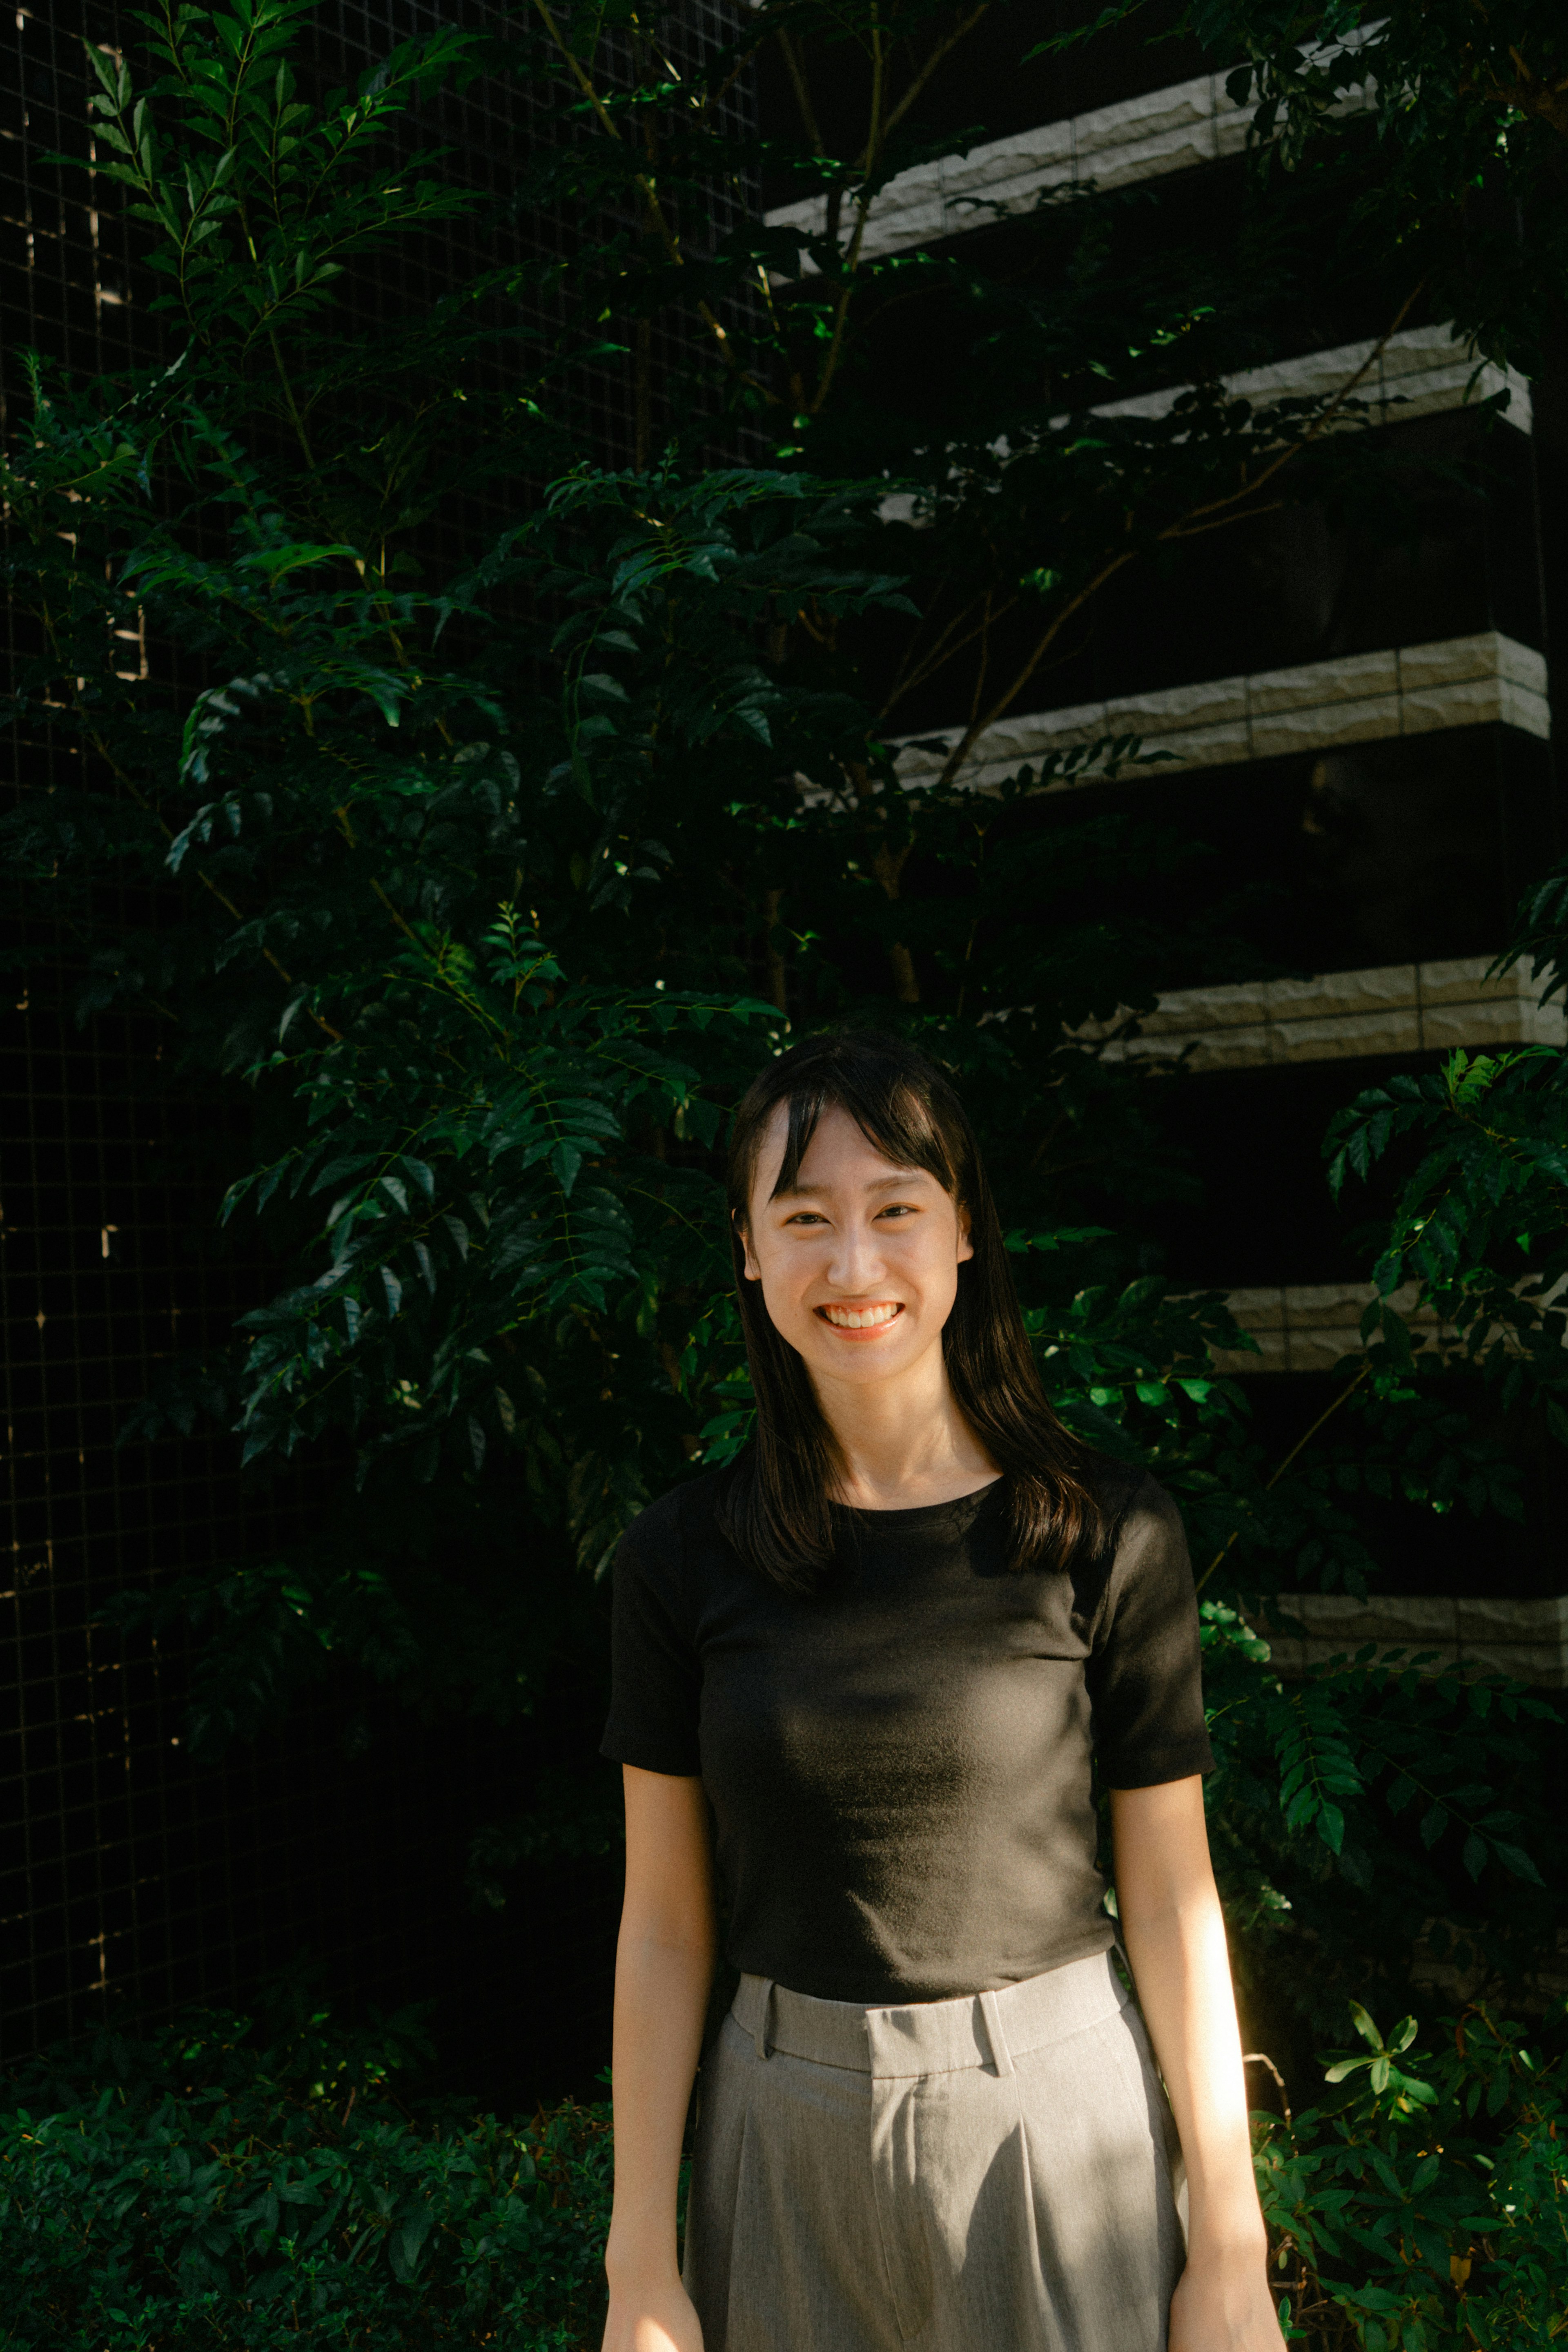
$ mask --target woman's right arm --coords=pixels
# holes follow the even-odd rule
[[[682,2142],[715,1963],[716,1937],[707,1808],[701,1780],[623,1767],[626,1823],[625,1895],[617,1948],[612,2066],[615,2144],[615,2199],[605,2259],[611,2295],[603,2352],[701,2352],[701,2326],[680,2282],[674,2218]]]

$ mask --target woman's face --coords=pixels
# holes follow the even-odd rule
[[[901,1168],[883,1156],[846,1111],[834,1106],[824,1113],[802,1158],[794,1189],[771,1198],[783,1160],[788,1132],[788,1108],[780,1103],[772,1114],[758,1157],[745,1240],[747,1275],[760,1283],[771,1321],[817,1377],[862,1383],[896,1377],[937,1344],[956,1297],[958,1265],[974,1255],[966,1222],[938,1180],[922,1171]]]

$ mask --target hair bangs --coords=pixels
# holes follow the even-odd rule
[[[930,1106],[902,1073],[885,1073],[889,1083],[876,1084],[883,1072],[850,1067],[815,1075],[775,1099],[786,1103],[788,1118],[784,1153],[770,1198],[776,1199],[796,1189],[802,1162],[825,1113],[833,1108],[845,1111],[869,1143],[895,1167],[927,1172],[964,1205],[960,1178]],[[767,1115],[757,1123],[747,1180],[747,1198],[752,1189]]]

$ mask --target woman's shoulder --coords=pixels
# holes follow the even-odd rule
[[[1141,1463],[1130,1463],[1098,1452],[1088,1454],[1084,1466],[1087,1480],[1101,1508],[1103,1536],[1098,1549],[1101,1559],[1112,1559],[1130,1540],[1159,1531],[1183,1538],[1180,1511],[1170,1495]]]
[[[1174,1499],[1141,1464],[1118,1461],[1108,1454],[1096,1454],[1089,1464],[1089,1482],[1100,1507],[1100,1535],[1081,1555],[1083,1593],[1099,1590],[1106,1597],[1134,1585],[1192,1581],[1187,1553],[1187,1531]]]
[[[686,1479],[643,1509],[627,1527],[619,1556],[644,1572],[678,1574],[688,1561],[702,1555],[713,1543],[722,1543],[716,1514],[731,1475],[729,1465]]]

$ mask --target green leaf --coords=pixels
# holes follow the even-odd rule
[[[1494,1838],[1492,1842],[1492,1852],[1511,1874],[1537,1885],[1542,1885],[1544,1882],[1534,1862],[1525,1851],[1518,1846]]]
[[[570,1193],[582,1163],[582,1152],[574,1146],[563,1141],[553,1146],[548,1154],[549,1163],[564,1192]]]

